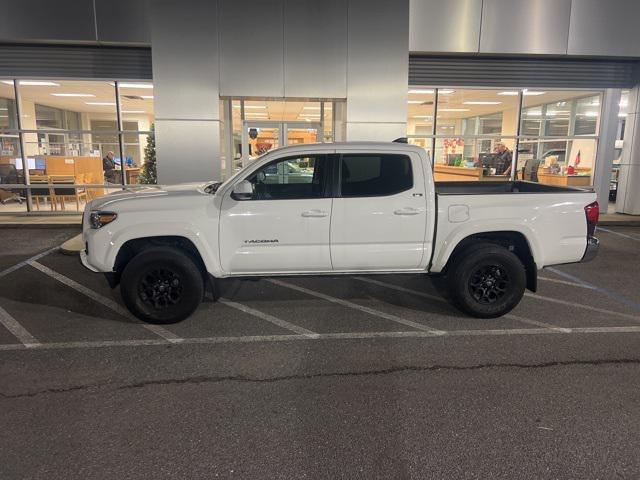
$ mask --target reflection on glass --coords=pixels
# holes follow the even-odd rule
[[[9,184],[24,184],[24,171],[20,149],[19,137],[17,133],[0,131],[0,143],[1,147],[0,156],[0,213],[17,212],[21,212],[26,211],[26,201],[25,203],[26,192],[24,188],[8,187]]]

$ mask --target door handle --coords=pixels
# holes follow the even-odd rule
[[[328,213],[324,211],[313,209],[315,210],[310,210],[302,212],[301,216],[303,217],[314,218],[318,218],[327,217]]]
[[[394,211],[395,216],[396,215],[416,215],[420,213],[420,210],[414,208],[408,207],[405,208],[399,209]]]

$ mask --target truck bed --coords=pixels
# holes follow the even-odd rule
[[[552,186],[534,182],[522,181],[511,181],[481,182],[435,182],[435,191],[437,195],[485,195],[489,194],[540,193],[572,193],[593,192],[592,187],[583,188]]]

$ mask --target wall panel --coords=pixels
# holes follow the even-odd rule
[[[347,122],[406,122],[407,110],[408,46],[408,0],[389,2],[382,0],[349,0],[347,96]]]
[[[249,96],[280,97],[284,96],[284,47],[283,24],[283,0],[220,0],[220,20],[218,24],[220,31],[220,94],[224,96]],[[212,31],[216,30],[215,22],[211,27]]]
[[[567,43],[571,10],[571,0],[484,0],[482,12],[482,24],[480,42],[480,53],[541,54],[565,55],[567,51]]]
[[[184,8],[184,4],[178,0],[154,0],[151,12],[153,46],[152,51],[154,85],[155,91],[155,117],[163,119],[219,119],[218,64],[218,37],[215,27],[217,20],[217,2],[206,0],[192,0],[189,8]],[[188,35],[176,25],[189,26]]]
[[[108,43],[121,43],[143,45],[151,45],[151,37],[149,15],[149,5],[148,0],[95,0],[97,33],[98,41]]]
[[[347,3],[343,0],[326,0],[322,2],[315,0],[285,0],[284,11],[284,91],[286,97],[346,98],[347,40]]]
[[[640,30],[637,25],[640,20],[640,1],[636,0],[573,0],[571,8],[571,21],[568,45],[568,54],[573,55],[636,56],[640,56]]]
[[[96,42],[96,36],[93,5],[91,0],[19,0],[2,1],[0,17],[0,41],[16,42],[27,41],[48,41],[52,42],[61,41]]]
[[[473,53],[478,52],[479,46],[482,0],[410,0],[409,48],[413,52],[434,52]]]

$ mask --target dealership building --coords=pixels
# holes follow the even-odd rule
[[[594,187],[602,204],[619,213],[640,215],[640,28],[640,1],[631,0],[58,0],[5,1],[0,28],[0,212],[77,212],[88,200],[126,184],[131,187],[154,180],[144,164],[157,160],[157,183],[164,184],[229,178],[236,171],[270,149],[300,143],[405,139],[425,149],[433,161],[436,181],[495,181],[519,179],[563,186]],[[491,163],[499,143],[512,151],[512,167],[505,177]],[[104,157],[113,163],[115,172],[105,172]]]

